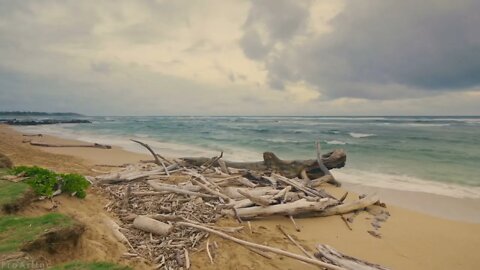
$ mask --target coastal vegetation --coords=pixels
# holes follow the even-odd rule
[[[89,262],[91,263],[83,262],[73,262],[69,263],[58,266],[53,267],[48,270],[132,270],[131,268],[124,266],[117,265],[112,263],[104,262]]]
[[[87,181],[84,176],[75,173],[65,174],[59,174],[47,169],[35,166],[30,167],[26,166],[19,166],[10,170],[10,173],[21,177],[25,177],[24,182],[29,185],[30,185],[37,195],[51,197],[56,193],[60,193],[64,192],[75,196],[79,198],[86,198],[86,189],[90,186],[90,182]]]

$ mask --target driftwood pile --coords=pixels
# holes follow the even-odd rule
[[[285,161],[279,159],[272,153],[265,153],[263,162],[234,163],[222,160],[223,154],[212,158],[194,158],[168,159],[156,153],[145,143],[134,141],[148,149],[154,158],[154,161],[123,166],[119,171],[95,177],[93,182],[107,192],[113,200],[104,207],[109,211],[115,213],[121,221],[121,225],[105,216],[105,221],[118,239],[131,248],[127,256],[142,257],[154,263],[158,269],[189,269],[190,265],[189,252],[201,250],[205,248],[210,257],[211,244],[200,245],[211,233],[238,243],[262,255],[267,251],[292,258],[328,269],[358,269],[345,267],[345,261],[335,262],[332,256],[315,257],[311,255],[304,256],[242,240],[229,234],[241,230],[244,226],[230,227],[219,227],[214,224],[225,215],[238,219],[241,226],[243,221],[276,215],[287,216],[295,224],[295,218],[302,217],[340,215],[361,210],[378,202],[376,195],[364,197],[354,202],[344,202],[346,195],[341,198],[336,198],[319,188],[325,183],[339,184],[328,169],[344,167],[346,156],[344,150],[336,150],[322,156],[317,143],[317,160]],[[342,260],[351,257],[341,256]],[[292,238],[288,238],[298,246]]]

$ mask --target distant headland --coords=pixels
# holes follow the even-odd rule
[[[76,116],[76,117],[80,116],[84,116],[84,115],[76,113],[70,112],[45,112],[25,111],[0,111],[0,115],[3,116]]]

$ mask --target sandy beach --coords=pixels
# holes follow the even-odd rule
[[[480,258],[477,250],[480,245],[480,204],[478,200],[470,199],[459,199],[420,193],[382,190],[346,185],[342,188],[328,187],[328,191],[339,197],[345,192],[344,188],[358,192],[378,192],[382,201],[386,202],[391,216],[380,230],[382,238],[378,239],[367,233],[371,226],[370,216],[362,212],[355,220],[352,226],[353,230],[349,230],[339,216],[320,218],[297,219],[301,231],[297,233],[287,218],[274,218],[252,222],[252,232],[245,230],[239,237],[259,243],[266,244],[294,252],[300,253],[275,227],[279,223],[297,240],[310,251],[314,252],[316,245],[320,243],[329,245],[346,254],[379,264],[392,269],[424,270],[429,269],[480,269]],[[129,152],[117,147],[110,149],[34,147],[22,142],[26,138],[20,133],[7,126],[0,126],[0,151],[12,159],[16,165],[38,165],[64,172],[77,172],[87,175],[94,175],[100,172],[108,172],[111,168],[97,165],[117,165],[151,159],[148,155]],[[148,269],[152,267],[139,261],[129,261],[120,257],[125,250],[100,223],[100,215],[108,215],[103,209],[105,199],[99,190],[90,192],[86,200],[82,201],[62,196],[58,199],[60,203],[58,211],[72,214],[78,219],[88,225],[88,230],[82,241],[82,252],[73,256],[77,259],[90,260],[108,259],[116,262],[127,263],[137,269]],[[215,263],[211,264],[205,252],[192,253],[192,269],[317,269],[317,268],[286,258],[275,256],[270,260],[233,243],[212,236],[211,241],[218,243],[219,251],[214,256]],[[78,144],[82,142],[47,136],[32,138],[41,142]],[[35,205],[26,210],[27,214],[45,211],[47,202]],[[346,200],[352,200],[356,195],[350,194]],[[233,223],[231,219],[224,223]]]

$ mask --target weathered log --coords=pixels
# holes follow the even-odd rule
[[[275,171],[287,177],[291,178],[299,176],[302,170],[305,170],[310,179],[314,179],[326,174],[318,167],[318,162],[316,159],[306,160],[295,160],[291,161],[287,160],[280,160],[274,153],[268,152],[263,153],[264,161],[254,162],[237,162],[225,161],[226,166],[238,169],[244,169],[256,171]],[[335,150],[323,155],[321,159],[323,163],[328,169],[341,168],[345,166],[346,158],[346,154],[344,150],[340,149]],[[184,158],[180,158],[185,162],[194,166],[200,166],[210,160],[210,158],[201,157],[199,158],[193,158],[188,157]],[[219,166],[218,160],[213,163],[213,166]]]
[[[270,252],[298,260],[325,268],[331,270],[346,270],[345,268],[336,266],[328,263],[323,262],[319,260],[313,259],[303,256],[285,251],[280,249],[262,245],[250,242],[233,237],[229,235],[206,227],[199,225],[186,222],[179,222],[175,225],[186,227],[190,227],[202,230],[232,241],[243,246],[253,248],[264,251]]]
[[[267,198],[264,198],[260,196],[257,196],[253,195],[246,191],[240,190],[237,191],[242,195],[247,198],[254,203],[261,206],[268,206],[271,204],[271,200]]]
[[[70,147],[74,148],[78,147],[95,148],[106,149],[110,149],[113,148],[109,145],[100,144],[96,143],[92,144],[56,144],[42,143],[38,142],[30,141],[30,145],[34,146],[49,147]]]
[[[327,216],[344,214],[356,211],[357,210],[363,209],[378,202],[379,200],[378,195],[374,194],[365,197],[359,200],[342,204],[327,208],[323,211],[308,214],[310,215],[308,216],[316,216],[323,217]]]
[[[160,235],[164,236],[169,234],[173,229],[173,226],[145,216],[140,215],[135,218],[135,219],[133,223],[133,227],[140,230],[154,234]]]
[[[318,252],[315,253],[315,257],[324,262],[327,262],[338,266],[348,270],[388,270],[388,268],[359,259],[343,254],[338,251],[327,245],[319,244],[317,247]]]
[[[236,215],[242,219],[251,219],[275,215],[296,216],[296,215],[314,212],[320,212],[324,210],[329,206],[337,203],[330,199],[324,198],[317,202],[311,202],[304,199],[289,203],[266,206],[267,207],[259,206],[244,208],[240,208],[236,209],[235,213],[231,210],[224,211],[232,216]]]

